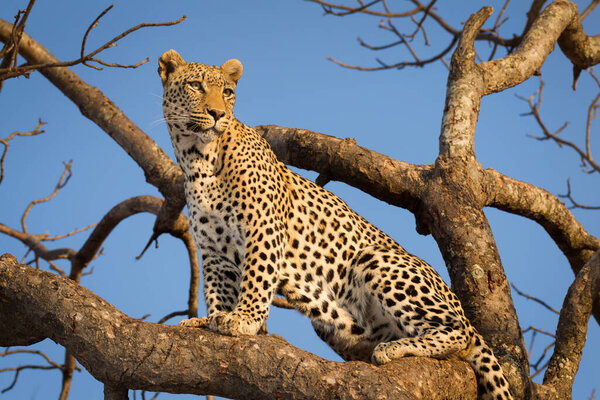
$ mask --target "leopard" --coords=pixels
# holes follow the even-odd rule
[[[391,238],[356,213],[339,197],[293,171],[278,159],[267,141],[254,129],[241,123],[234,116],[235,90],[243,70],[242,62],[234,58],[218,66],[185,61],[175,50],[169,50],[159,57],[158,73],[163,85],[163,112],[178,163],[182,170],[191,231],[202,258],[204,294],[208,317],[186,319],[179,323],[185,327],[204,327],[222,334],[234,336],[257,334],[265,322],[275,295],[281,295],[297,310],[309,318],[317,335],[346,361],[355,360],[381,365],[405,357],[414,356],[465,360],[475,371],[479,398],[499,400],[512,399],[509,385],[492,350],[466,317],[460,301],[429,264],[408,252]]]

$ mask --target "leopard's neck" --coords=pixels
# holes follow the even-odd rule
[[[218,168],[218,164],[219,142],[218,138],[207,142],[203,141],[197,134],[192,131],[186,130],[172,130],[171,135],[176,157],[185,175],[188,179],[209,176],[213,176]]]

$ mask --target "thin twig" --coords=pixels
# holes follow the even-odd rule
[[[158,321],[157,322],[158,324],[162,324],[172,318],[177,316],[188,315],[188,310],[185,310],[181,311],[175,311],[170,313],[163,317]]]
[[[72,161],[67,162],[62,162],[65,168],[58,181],[53,192],[49,196],[42,198],[34,200],[27,206],[21,218],[21,225],[24,233],[28,233],[26,223],[26,219],[29,213],[34,206],[43,202],[47,202],[56,196],[59,191],[67,184],[72,175],[71,169]]]
[[[579,155],[585,172],[589,173],[596,172],[600,172],[600,165],[595,162],[591,153],[583,150],[579,146],[572,142],[557,136],[568,126],[569,122],[565,122],[562,127],[551,133],[544,123],[540,114],[541,98],[541,94],[544,86],[543,82],[540,78],[540,86],[533,95],[528,98],[516,95],[516,97],[528,103],[531,112],[523,115],[533,115],[535,119],[542,131],[543,136],[539,136],[527,135],[540,141],[549,139],[555,142],[559,147],[566,146],[571,148]],[[588,127],[592,120],[596,115],[597,102],[600,100],[600,93],[590,105],[588,121]],[[537,94],[539,100],[537,104],[533,101]]]
[[[22,365],[17,367],[13,367],[5,368],[0,369],[0,373],[5,372],[15,372],[13,380],[9,386],[3,389],[0,393],[4,393],[12,389],[16,384],[19,377],[20,372],[27,369],[50,370],[55,369],[64,370],[64,365],[59,364],[50,359],[46,354],[42,352],[37,350],[25,349],[18,349],[16,350],[8,350],[2,353],[0,353],[0,357],[4,357],[17,354],[32,354],[37,355],[43,358],[49,365]],[[79,372],[80,368],[76,367]]]
[[[567,208],[571,209],[575,209],[576,208],[588,210],[600,210],[600,206],[595,206],[583,205],[575,201],[573,197],[572,198],[571,190],[570,179],[567,179],[567,193],[563,195],[559,193],[558,197],[567,199],[573,204]]]
[[[377,67],[362,67],[355,65],[347,64],[330,57],[327,57],[327,59],[341,66],[346,68],[364,71],[378,71],[392,69],[401,69],[407,66],[418,66],[420,67],[433,62],[439,60],[451,51],[458,39],[453,37],[453,39],[447,48],[442,51],[442,52],[431,58],[417,62],[401,62],[394,64],[389,65],[384,63],[380,62],[381,66]]]
[[[135,64],[123,64],[109,63],[94,57],[108,48],[116,46],[118,41],[122,39],[126,36],[138,30],[148,27],[170,26],[180,23],[187,17],[183,16],[177,20],[160,23],[141,23],[127,30],[116,36],[98,48],[87,55],[83,55],[79,58],[71,61],[30,65],[28,64],[14,68],[0,68],[0,80],[4,80],[31,73],[32,71],[44,68],[66,67],[79,64],[83,64],[94,69],[103,69],[88,63],[94,62],[105,66],[123,68],[135,68],[149,61],[149,57]],[[99,21],[112,7],[111,5],[101,13],[90,25],[86,31],[83,38],[81,51],[84,52],[89,32],[97,25]]]
[[[580,19],[583,20],[593,11],[593,10],[600,2],[600,0],[592,0],[590,3],[582,13],[581,12]]]
[[[535,297],[529,295],[522,292],[512,283],[511,282],[511,287],[521,296],[531,300],[535,301],[543,306],[549,310],[557,314],[560,314],[560,312],[543,301]]]
[[[37,125],[32,131],[26,132],[14,132],[6,138],[0,139],[0,143],[4,144],[4,148],[1,156],[0,157],[0,183],[2,183],[4,176],[4,162],[8,151],[9,143],[15,136],[33,136],[41,134],[46,132],[40,128],[47,123],[45,123],[40,118]]]
[[[522,331],[523,335],[524,334],[530,331],[531,331],[535,333],[539,333],[555,338],[555,335],[551,333],[535,327],[534,326],[530,326]]]
[[[17,63],[19,45],[24,29],[26,21],[36,0],[30,0],[25,11],[19,10],[17,13],[11,34],[10,40],[7,41],[0,52],[0,58],[2,59],[0,63],[0,70],[5,68],[14,69]],[[0,91],[1,91],[5,77],[0,73]]]

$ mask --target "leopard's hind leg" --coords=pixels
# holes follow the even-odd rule
[[[394,323],[400,334],[398,339],[380,342],[373,351],[372,361],[377,364],[383,364],[393,360],[408,356],[421,356],[437,358],[458,358],[469,362],[477,376],[480,394],[483,399],[503,400],[512,398],[508,390],[508,385],[492,352],[464,315],[460,302],[431,267],[423,261],[407,253],[402,248],[390,249],[376,246],[365,249],[357,255],[353,270],[355,277],[379,303],[381,307]]]

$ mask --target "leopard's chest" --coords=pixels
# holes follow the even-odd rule
[[[204,257],[211,252],[226,258],[239,265],[244,256],[246,244],[245,226],[236,218],[236,211],[226,193],[221,190],[221,185],[218,179],[214,177],[206,177],[200,180],[188,180],[185,186],[186,198],[192,232],[195,241]]]

